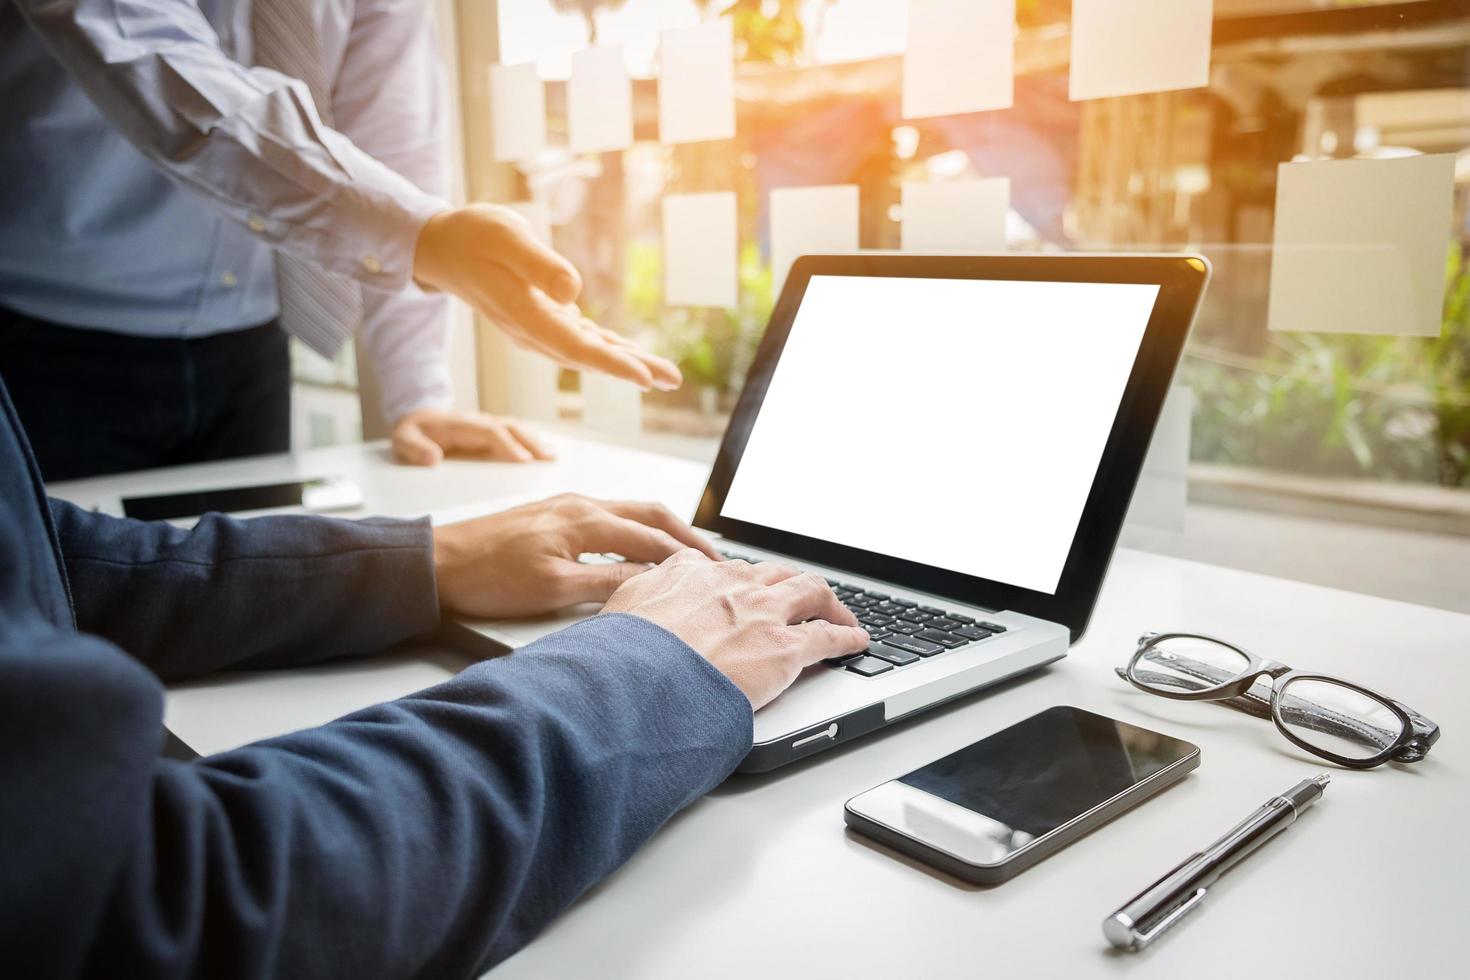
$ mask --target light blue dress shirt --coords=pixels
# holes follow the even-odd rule
[[[419,229],[447,195],[447,112],[436,38],[427,0],[317,0],[324,68],[333,85],[334,131],[321,124],[304,84],[266,69],[252,67],[249,0],[13,0],[0,5],[0,220],[0,306],[62,324],[159,338],[204,336],[266,323],[278,313],[272,248],[281,247],[364,285],[364,321],[357,336],[381,381],[384,415],[390,420],[413,408],[448,406],[448,302],[411,286],[412,253]]]

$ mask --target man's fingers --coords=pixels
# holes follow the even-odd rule
[[[581,278],[572,264],[533,235],[528,222],[511,220],[502,224],[504,231],[496,245],[493,258],[558,303],[569,303],[575,301],[581,290]]]
[[[803,574],[800,570],[788,565],[772,561],[764,561],[753,565],[752,576],[760,583],[767,586],[771,586]]]
[[[444,453],[441,447],[424,433],[418,424],[413,422],[407,422],[396,427],[392,434],[392,448],[396,459],[407,464],[421,466],[435,466],[443,459]]]
[[[604,339],[614,348],[625,349],[643,363],[652,376],[654,386],[662,390],[669,391],[675,390],[682,385],[683,376],[675,364],[643,349],[635,342],[584,317],[582,322],[585,329]]]
[[[586,602],[604,602],[626,581],[648,570],[652,566],[638,562],[629,561],[618,563],[592,564],[569,562],[570,567],[564,573],[562,591],[566,605]]]
[[[603,512],[577,527],[578,537],[576,545],[579,552],[612,552],[634,561],[658,563],[685,549],[685,545],[664,531],[612,514]]]
[[[627,501],[605,501],[601,505],[614,514],[660,529],[689,547],[696,548],[712,559],[717,561],[723,558],[709,539],[675,516],[673,512],[663,505],[655,503]]]
[[[485,269],[474,303],[479,310],[499,324],[523,347],[543,352],[565,366],[581,370],[593,370],[626,380],[645,390],[654,386],[655,375],[632,350],[615,346],[593,331],[585,329],[575,307],[551,301],[547,296],[504,268],[491,265]]]
[[[858,623],[853,613],[837,599],[835,594],[822,577],[813,573],[806,573],[777,582],[768,589],[772,597],[787,616],[787,623],[796,623],[811,619],[823,619],[835,624],[856,627]]]
[[[521,462],[528,462],[535,458],[532,452],[523,445],[502,421],[492,416],[477,415],[455,420],[449,424],[452,448],[478,451],[494,460]]]
[[[868,648],[870,641],[869,635],[860,627],[834,624],[820,619],[816,619],[789,627],[796,635],[798,639],[796,650],[800,663],[804,667],[832,657],[861,652]]]
[[[549,446],[528,427],[512,419],[503,419],[503,425],[536,460],[555,460],[555,454]]]

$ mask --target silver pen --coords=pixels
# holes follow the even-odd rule
[[[1131,950],[1143,949],[1197,906],[1220,875],[1294,822],[1300,812],[1320,798],[1330,778],[1324,773],[1303,781],[1284,793],[1269,800],[1228,833],[1205,849],[1192,855],[1103,921],[1103,933],[1115,947]]]

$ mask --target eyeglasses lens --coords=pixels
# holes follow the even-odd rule
[[[1246,655],[1224,644],[1201,637],[1177,636],[1157,641],[1136,657],[1130,666],[1130,674],[1134,681],[1146,687],[1166,693],[1197,692],[1220,687],[1242,674],[1251,662]]]
[[[1280,689],[1278,710],[1281,723],[1304,743],[1344,758],[1366,760],[1379,755],[1396,742],[1403,732],[1403,722],[1385,702],[1330,680],[1307,677],[1290,680]]]

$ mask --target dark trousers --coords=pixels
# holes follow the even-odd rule
[[[0,308],[0,371],[47,482],[142,469],[290,450],[290,362],[286,335],[276,323],[194,339],[148,338],[57,325]]]

